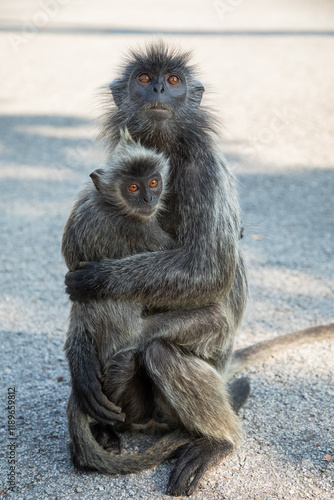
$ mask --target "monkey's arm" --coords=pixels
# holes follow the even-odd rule
[[[69,271],[72,271],[79,268],[80,261],[85,260],[92,260],[96,253],[94,250],[93,245],[88,245],[86,241],[92,241],[95,226],[93,212],[91,203],[89,201],[89,190],[88,189],[79,193],[78,197],[66,222],[63,233],[61,251]]]
[[[73,396],[83,412],[103,423],[109,424],[116,421],[124,422],[125,414],[121,412],[121,408],[113,404],[104,394],[101,387],[102,377],[100,365],[94,346],[93,339],[84,324],[80,323],[80,319],[77,313],[73,312],[73,308],[77,308],[81,306],[75,303],[72,307],[68,336],[65,345],[65,350],[71,372]]]
[[[223,180],[212,171],[207,179],[202,179],[198,171],[201,166],[190,168],[189,176],[185,171],[178,181],[178,188],[184,195],[177,207],[178,224],[176,230],[176,248],[164,251],[138,254],[118,260],[105,259],[99,263],[95,262],[84,263],[81,270],[67,274],[65,281],[71,300],[86,300],[107,297],[141,302],[150,306],[173,308],[187,307],[200,298],[201,303],[209,302],[220,294],[228,294],[232,286],[238,261],[238,252],[240,228],[239,213],[233,186],[225,171],[221,171]]]
[[[236,350],[234,353],[230,367],[229,366],[228,377],[230,378],[247,368],[276,354],[280,354],[294,348],[318,341],[334,338],[334,323],[331,324],[318,326],[280,336],[270,340],[260,342],[245,348]]]
[[[62,240],[62,245],[61,249],[67,268],[71,271],[77,269],[80,262],[80,258],[78,261],[79,253],[79,249],[77,239],[75,236],[76,228],[75,220],[76,214],[76,209],[74,208],[71,213],[68,219],[64,228]]]
[[[97,324],[93,324],[97,314],[95,303],[88,303],[82,304],[74,303],[71,308],[70,319],[65,349],[71,374],[73,396],[83,412],[103,423],[109,424],[116,421],[124,421],[125,416],[119,407],[115,406],[105,395],[102,391],[102,377],[100,364],[96,349],[95,339]],[[87,196],[84,192],[78,199],[65,225],[62,242],[62,251],[66,264],[71,271],[77,269],[82,258],[96,258],[99,249],[95,250],[96,245],[90,244],[96,240],[94,234],[100,220],[94,220],[94,212],[88,202]]]

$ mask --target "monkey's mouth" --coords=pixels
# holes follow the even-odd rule
[[[173,111],[165,106],[160,104],[157,104],[146,107],[144,110],[145,111],[149,119],[159,123],[163,122],[166,120],[170,119],[173,115]]]
[[[139,212],[143,215],[148,216],[153,215],[156,210],[156,206],[146,207],[141,206]]]
[[[151,208],[147,207],[142,207],[142,206],[136,210],[133,211],[132,216],[132,217],[137,218],[140,220],[143,220],[148,219],[152,216],[153,216],[156,210],[156,207]]]
[[[157,110],[170,112],[172,111],[168,108],[164,106],[160,105],[153,105],[148,107],[147,106],[146,110]]]

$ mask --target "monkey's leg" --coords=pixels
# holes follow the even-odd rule
[[[250,394],[250,382],[248,377],[242,377],[235,380],[228,385],[228,389],[233,410],[238,414],[240,410],[247,400]],[[177,449],[171,458],[178,458],[181,456],[185,446],[181,446],[181,447]]]
[[[110,359],[105,368],[104,375],[103,391],[109,399],[121,406],[126,415],[125,425],[135,422],[142,422],[150,419],[154,408],[154,402],[153,385],[146,372],[141,362],[141,357],[139,353],[134,350],[120,351]]]
[[[98,327],[103,321],[99,319],[105,308],[100,307],[95,304],[83,304],[73,303],[71,310],[70,319],[67,337],[65,344],[65,350],[69,365],[72,381],[72,389],[77,401],[83,412],[102,423],[109,424],[118,421],[124,421],[125,417],[120,408],[111,401],[103,394],[101,384],[102,380],[101,365],[97,350],[97,338],[101,332],[98,332]]]
[[[184,353],[176,346],[162,339],[155,340],[148,344],[145,354],[145,364],[149,375],[169,403],[176,411],[187,430],[199,435],[205,435],[214,439],[225,439],[234,445],[240,441],[241,433],[241,427],[238,419],[230,404],[229,392],[224,381],[215,368],[205,361],[189,353]]]
[[[167,491],[170,495],[177,496],[184,494],[191,495],[195,491],[202,477],[207,470],[217,465],[227,456],[233,452],[233,447],[226,440],[214,441],[204,437],[195,439],[189,443],[180,447],[172,457],[178,459],[175,467],[170,476]],[[229,387],[229,391],[232,405],[234,411],[238,412],[248,398],[250,391],[250,385],[247,377],[236,379]]]
[[[205,438],[198,438],[189,443],[180,447],[172,457],[178,459],[175,467],[170,476],[167,489],[167,493],[176,496],[183,494],[191,495],[197,487],[202,477],[207,470],[217,465],[227,456],[233,452],[233,447],[226,441],[213,441],[204,437]],[[249,397],[250,389],[249,378],[243,377],[232,382],[229,386],[229,393],[233,410],[237,413]]]
[[[240,440],[241,434],[241,426],[237,416],[230,404],[228,391],[221,377],[215,369],[203,360],[189,354],[182,353],[180,349],[164,340],[154,340],[146,347],[145,360],[148,371],[154,382],[177,413],[183,426],[195,436],[194,440],[185,447],[170,478],[168,492],[176,496],[184,493],[191,494],[206,470],[217,463],[225,456],[231,453]]]

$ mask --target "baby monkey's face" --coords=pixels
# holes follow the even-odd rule
[[[153,215],[157,208],[162,191],[163,186],[161,176],[159,173],[153,173],[152,175],[144,177],[130,178],[124,179],[121,183],[120,188],[120,192],[131,213],[135,213],[143,217]]]

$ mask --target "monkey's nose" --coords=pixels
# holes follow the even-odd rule
[[[151,203],[152,201],[152,195],[147,195],[143,197],[143,201],[146,203]]]
[[[154,92],[159,93],[163,93],[164,91],[164,87],[162,83],[158,83],[154,85],[153,90]]]

